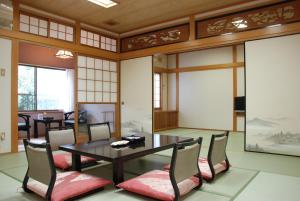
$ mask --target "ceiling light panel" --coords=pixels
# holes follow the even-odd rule
[[[90,2],[103,7],[105,8],[109,8],[113,6],[117,5],[117,3],[111,0],[87,0]]]

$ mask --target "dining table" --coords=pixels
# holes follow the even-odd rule
[[[113,147],[111,143],[122,140],[119,138],[111,138],[107,140],[103,140],[93,141],[85,143],[60,145],[59,149],[63,151],[70,152],[72,155],[72,169],[76,171],[81,171],[81,156],[85,156],[94,158],[97,160],[103,160],[108,161],[112,163],[113,173],[113,181],[115,185],[116,185],[124,181],[124,162],[158,152],[163,150],[170,149],[177,143],[187,142],[193,140],[193,138],[187,137],[182,137],[166,135],[156,134],[150,134],[140,133],[135,136],[145,137],[143,141],[135,142],[131,142],[127,145],[122,147]]]

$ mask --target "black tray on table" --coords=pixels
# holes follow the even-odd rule
[[[145,136],[129,135],[131,136],[126,136],[122,137],[122,140],[126,140],[130,142],[130,144],[144,142],[145,140]]]

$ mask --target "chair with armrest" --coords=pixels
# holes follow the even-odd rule
[[[207,158],[199,158],[198,162],[202,175],[203,179],[207,181],[208,182],[212,182],[215,178],[216,175],[225,172],[229,170],[230,166],[226,153],[226,149],[229,133],[229,131],[225,131],[225,133],[217,135],[212,135],[208,154]],[[163,168],[166,170],[170,169],[170,165],[167,165]]]
[[[74,127],[75,121],[73,115],[74,117],[74,111],[72,111],[70,112],[64,113],[64,123],[66,127]],[[84,110],[80,110],[82,111],[78,111],[78,124],[83,124],[87,122],[86,111]]]
[[[111,133],[110,126],[109,122],[103,122],[105,123],[100,123],[88,124],[88,129],[89,141],[101,140],[110,139],[111,137]]]
[[[131,192],[161,200],[172,201],[170,200],[178,201],[180,197],[188,193],[194,189],[199,189],[202,185],[202,179],[201,174],[198,163],[198,160],[201,148],[202,138],[198,138],[200,139],[190,142],[182,143],[174,145],[173,152],[171,162],[170,171],[154,170],[119,184],[116,186]]]
[[[67,172],[61,173],[56,173],[56,170],[54,166],[54,162],[52,153],[51,148],[49,143],[38,144],[30,142],[26,139],[23,139],[28,163],[28,168],[25,176],[23,182],[23,188],[25,192],[30,193],[35,193],[42,197],[46,200],[51,201],[55,201],[72,200],[77,199],[90,194],[101,190],[107,185],[112,183],[111,181],[86,174],[74,171]]]
[[[46,141],[51,145],[51,149],[54,151],[53,154],[54,163],[55,167],[56,167],[63,170],[67,170],[71,168],[72,166],[72,154],[68,152],[61,151],[57,151],[59,150],[59,146],[65,144],[75,144],[76,142],[74,128],[63,127],[65,128],[59,127],[61,128],[55,128],[47,129],[46,136]],[[97,164],[96,160],[92,158],[84,156],[81,156],[81,161],[82,167],[86,167],[92,165]]]
[[[24,120],[23,122],[18,122],[18,131],[26,131],[27,135],[27,139],[31,140],[30,139],[30,127],[31,129],[30,122],[30,117],[31,117],[30,115],[22,114],[18,114],[18,117]]]

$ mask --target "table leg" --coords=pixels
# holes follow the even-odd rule
[[[80,173],[81,169],[81,158],[79,154],[72,153],[72,170],[77,171],[79,171]]]
[[[46,135],[48,128],[49,130],[51,126],[51,122],[45,122],[45,135]]]
[[[34,121],[34,138],[38,138],[38,130],[37,121]]]
[[[115,162],[114,160],[112,164],[113,166],[113,181],[115,185],[116,185],[124,181],[124,177],[123,162],[122,160],[115,160]]]
[[[59,127],[61,130],[62,126],[62,121],[59,121]]]

